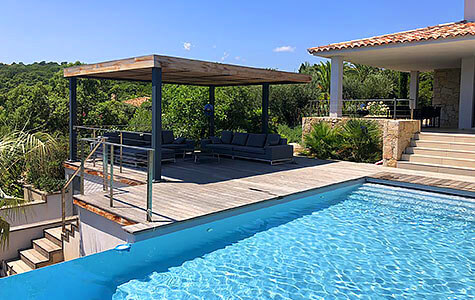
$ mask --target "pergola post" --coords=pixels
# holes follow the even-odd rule
[[[69,80],[69,161],[77,161],[77,134],[74,128],[77,123],[77,78],[72,76]]]
[[[343,97],[342,93],[343,91],[343,66],[344,62],[342,57],[338,56],[331,58],[331,75],[330,98],[330,117],[342,117]]]
[[[162,69],[154,67],[152,70],[152,148],[154,149],[153,160],[153,181],[157,182],[161,181],[161,161],[162,155],[161,151],[162,137],[162,110],[161,106],[162,102]]]
[[[418,100],[419,80],[419,71],[411,71],[410,74],[410,99],[415,101],[414,102],[416,107],[413,108],[415,108],[419,107]]]
[[[210,117],[210,130],[209,135],[211,136],[215,136],[215,88],[214,86],[210,86],[209,89],[209,102],[212,106],[213,108],[212,113]]]
[[[269,115],[268,117],[269,111],[269,104],[270,84],[265,82],[262,86],[262,116],[261,114],[262,120],[262,133],[267,134],[268,132],[268,123]]]

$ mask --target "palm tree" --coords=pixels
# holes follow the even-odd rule
[[[21,177],[27,170],[28,163],[34,160],[42,164],[57,145],[56,139],[52,136],[46,133],[37,132],[35,133],[26,132],[21,130],[15,130],[8,133],[2,133],[0,136],[0,174],[12,175],[12,177]],[[27,200],[13,196],[8,196],[3,190],[0,182],[0,213],[0,246],[3,248],[7,246],[9,234],[10,225],[7,220],[12,220],[24,215],[24,210],[22,206]],[[12,174],[18,169],[22,170],[22,174]]]

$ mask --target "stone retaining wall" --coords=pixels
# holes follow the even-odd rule
[[[408,147],[414,134],[420,132],[421,128],[420,121],[414,120],[402,120],[380,119],[367,119],[376,121],[379,125],[382,131],[383,137],[383,165],[390,167],[397,167],[397,162],[401,157],[406,147]],[[314,124],[322,121],[327,122],[332,124],[332,127],[336,126],[349,120],[351,118],[311,117],[304,117],[302,121],[302,127],[303,135],[309,134]]]

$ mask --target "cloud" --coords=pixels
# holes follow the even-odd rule
[[[190,51],[191,49],[192,44],[189,42],[185,42],[184,41],[183,46],[186,51]]]
[[[221,56],[221,61],[223,61],[229,57],[229,53],[225,51],[223,54],[222,58]]]
[[[238,61],[244,62],[247,61],[243,58],[239,56],[235,56],[235,60]]]
[[[280,46],[282,47],[278,47],[274,49],[273,48],[273,52],[294,52],[296,48],[297,47],[287,46]]]

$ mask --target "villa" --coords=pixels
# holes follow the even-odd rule
[[[2,299],[181,299],[189,297],[205,299],[311,299],[377,297],[418,299],[443,298],[469,299],[475,296],[473,266],[475,204],[475,0],[465,0],[465,21],[312,48],[307,52],[331,60],[330,108],[327,116],[303,116],[303,132],[308,132],[316,122],[338,123],[349,121],[343,110],[345,103],[356,99],[343,99],[343,64],[347,62],[410,72],[410,97],[406,100],[411,114],[397,116],[396,99],[391,116],[376,119],[383,132],[383,165],[314,159],[294,155],[293,146],[284,138],[269,130],[270,91],[273,85],[310,83],[312,79],[309,75],[196,60],[155,54],[64,68],[64,76],[69,82],[69,158],[63,163],[67,182],[60,193],[42,194],[31,189],[24,194],[32,199],[31,209],[37,213],[30,222],[15,223],[11,233],[12,244],[1,253],[0,294]],[[144,97],[128,100],[133,106],[151,100],[152,131],[132,131],[78,125],[78,81],[85,79],[134,81],[151,83],[151,99]],[[162,88],[164,84],[204,86],[208,89],[209,102],[202,111],[209,119],[209,136],[199,141],[190,140],[162,127]],[[224,86],[254,85],[262,88],[261,132],[234,132],[215,127],[216,90]],[[440,107],[440,128],[423,128],[424,122],[416,116],[422,110],[418,101],[418,75],[425,71],[434,71],[434,106]]]

